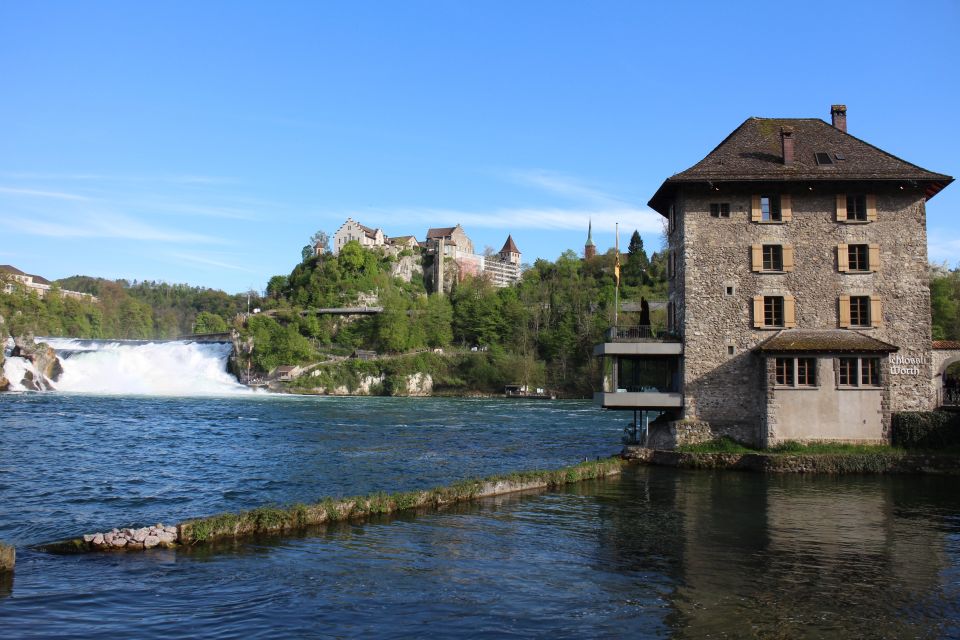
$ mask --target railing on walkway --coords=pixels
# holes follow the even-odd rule
[[[638,325],[628,326],[618,325],[608,329],[606,337],[609,342],[638,342],[649,341],[672,342],[680,342],[679,336],[662,328],[649,325]]]

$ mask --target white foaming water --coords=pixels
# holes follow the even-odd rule
[[[27,372],[37,374],[31,361],[22,358],[7,357],[4,362],[3,367],[3,375],[10,382],[9,391],[25,391],[26,389],[21,383]]]
[[[64,372],[54,385],[58,391],[102,394],[188,396],[222,395],[251,392],[241,384],[225,369],[233,345],[220,343],[173,342],[155,343],[77,340],[61,338],[37,338],[53,347],[60,355]]]

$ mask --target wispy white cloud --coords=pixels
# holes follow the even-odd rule
[[[28,234],[56,238],[109,238],[178,243],[224,244],[224,240],[216,237],[174,230],[162,229],[127,216],[109,213],[86,213],[81,221],[71,222],[56,220],[29,219],[9,216],[2,219],[0,223],[16,231]]]
[[[515,183],[535,188],[542,191],[571,200],[579,202],[589,202],[607,207],[611,206],[618,208],[627,205],[627,201],[595,186],[586,183],[581,180],[571,176],[543,169],[519,170],[510,171],[505,174],[506,178]]]
[[[368,209],[348,214],[355,218],[369,219],[378,224],[395,224],[399,220],[428,224],[460,224],[477,227],[511,229],[527,228],[560,231],[572,230],[583,231],[587,220],[592,220],[594,229],[613,229],[617,222],[625,228],[636,229],[642,233],[660,233],[662,229],[662,216],[647,208],[640,209],[625,206],[621,208],[508,208],[480,211],[472,211],[452,209],[404,208],[388,209]]]
[[[21,197],[46,198],[75,201],[85,201],[90,199],[85,196],[58,191],[41,190],[0,186],[0,194],[4,194]]]
[[[150,174],[134,175],[86,173],[81,172],[67,173],[26,172],[18,171],[0,171],[0,177],[6,179],[36,181],[68,181],[91,182],[136,183],[168,183],[186,185],[211,185],[234,184],[239,181],[235,178],[229,177],[186,174]]]
[[[548,204],[506,206],[480,210],[472,210],[455,208],[407,207],[368,208],[349,213],[353,217],[384,225],[396,225],[398,220],[420,224],[461,224],[474,227],[508,229],[535,229],[557,231],[584,231],[588,220],[592,220],[594,229],[608,229],[612,232],[617,222],[625,229],[636,229],[642,233],[658,234],[662,231],[663,217],[645,206],[636,206],[625,199],[572,176],[541,169],[498,171],[497,176],[512,183],[528,187],[537,192],[535,199],[539,201],[547,200]]]
[[[179,261],[188,262],[194,264],[238,271],[249,273],[259,273],[257,270],[244,266],[216,259],[207,255],[201,255],[179,252],[169,254],[171,257]]]

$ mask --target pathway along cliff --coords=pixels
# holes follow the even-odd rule
[[[97,340],[39,337],[35,341],[53,348],[62,371],[51,371],[38,357],[18,357],[17,345],[9,340],[3,365],[3,375],[9,382],[9,391],[52,390],[75,393],[118,395],[185,396],[213,396],[251,392],[227,371],[227,362],[233,347],[230,343],[204,343],[191,341],[151,342],[143,341]]]

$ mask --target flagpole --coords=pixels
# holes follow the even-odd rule
[[[619,302],[620,267],[619,240],[619,223],[615,223],[615,264],[614,268],[615,276],[615,298],[614,323],[615,331],[618,324]]]

